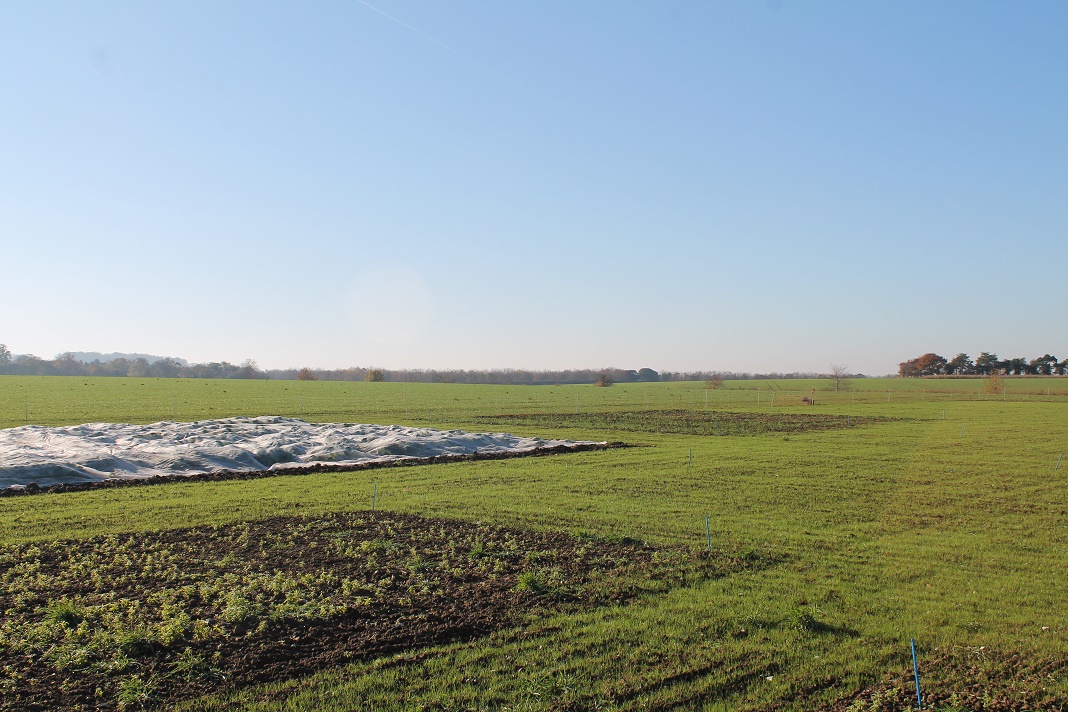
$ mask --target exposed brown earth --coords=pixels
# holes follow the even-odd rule
[[[628,600],[644,591],[751,566],[750,562],[655,550],[636,542],[591,540],[565,534],[515,530],[474,523],[397,514],[364,512],[311,518],[279,517],[255,522],[45,544],[27,544],[0,549],[0,686],[0,710],[98,710],[137,708],[302,675],[348,662],[442,643],[469,640],[526,620],[531,614]]]
[[[1068,668],[1068,660],[1027,657],[1012,653],[978,648],[956,647],[948,650],[938,650],[921,660],[921,689],[924,709],[965,710],[980,712],[1013,712],[1021,710],[1064,712],[1068,709],[1068,701],[1047,690],[1052,678]],[[913,672],[910,668],[889,675],[877,685],[849,695],[828,706],[822,707],[820,712],[894,712],[917,708],[916,690]]]

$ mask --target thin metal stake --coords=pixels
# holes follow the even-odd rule
[[[1062,451],[1055,467],[1055,473],[1058,470],[1062,460],[1064,456],[1064,452]]]
[[[921,689],[915,640],[910,638],[914,670],[914,676],[918,708],[922,710],[923,708],[922,695]]]
[[[712,551],[711,544],[711,536],[710,529],[709,516],[706,512],[705,522],[706,526],[706,535],[708,551],[710,552]]]
[[[376,510],[377,490],[377,482],[374,482],[373,485],[372,511],[374,512]]]
[[[962,422],[961,431],[960,429],[959,437],[962,437],[964,433],[965,426],[965,422]]]

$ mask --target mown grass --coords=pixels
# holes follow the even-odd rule
[[[1061,603],[1068,586],[1068,462],[1056,463],[1068,444],[1065,379],[1008,379],[1009,395],[980,394],[981,381],[856,380],[853,392],[816,391],[816,406],[803,406],[799,399],[827,382],[731,383],[713,392],[698,384],[624,384],[612,388],[455,386],[451,385],[153,381],[81,385],[86,379],[0,379],[0,423],[18,424],[21,397],[39,404],[39,422],[59,423],[160,417],[158,403],[187,397],[185,419],[220,414],[298,414],[289,409],[295,391],[308,419],[385,422],[486,429],[486,416],[538,415],[505,428],[523,434],[629,441],[642,447],[561,456],[231,482],[191,483],[0,500],[0,541],[18,543],[258,519],[281,514],[366,510],[376,480],[379,508],[517,526],[639,538],[653,543],[704,547],[706,513],[716,550],[774,556],[779,564],[641,599],[628,605],[554,617],[477,642],[366,662],[294,683],[247,689],[235,697],[191,702],[188,709],[413,709],[423,704],[441,709],[811,709],[908,669],[908,638],[917,638],[923,662],[975,650],[1039,660],[1065,660],[1068,611]],[[820,414],[873,419],[862,427],[733,437],[677,434],[651,414],[643,428],[612,429],[609,417],[553,419],[553,414],[681,410],[770,414]],[[1065,705],[1068,677],[1055,665],[1039,692]],[[77,397],[94,388],[99,409],[78,411]]]

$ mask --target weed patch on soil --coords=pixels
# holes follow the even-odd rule
[[[399,514],[362,512],[309,517],[277,517],[250,523],[0,547],[0,710],[139,709],[259,683],[288,679],[356,660],[478,637],[552,611],[616,603],[712,577],[774,564],[771,560],[655,549],[632,540],[518,530],[467,522]]]
[[[1065,699],[1047,689],[1068,676],[1068,660],[1026,657],[1016,654],[972,647],[958,647],[938,652],[920,661],[924,709],[952,711],[1012,712],[1016,710],[1036,710],[1064,712]],[[916,691],[911,667],[890,675],[878,684],[823,708],[820,712],[891,712],[916,707]]]
[[[812,413],[763,413],[720,411],[696,411],[677,409],[665,410],[579,413],[509,414],[478,417],[480,421],[488,425],[529,425],[543,427],[580,427],[644,433],[664,433],[709,436],[750,436],[768,434],[786,434],[841,429],[864,426],[891,420],[890,418],[866,417]]]

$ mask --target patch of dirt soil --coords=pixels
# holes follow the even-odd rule
[[[1013,712],[1019,710],[1063,712],[1068,708],[1068,701],[1047,689],[1055,678],[1063,679],[1068,666],[1067,659],[1026,658],[1018,654],[988,650],[984,648],[959,647],[941,651],[920,660],[922,690],[924,709],[968,710],[978,712]],[[913,672],[910,668],[891,675],[875,686],[852,694],[822,708],[820,712],[893,712],[916,708],[917,704]]]
[[[479,637],[549,611],[624,601],[647,592],[755,566],[751,561],[655,549],[630,540],[608,540],[401,514],[361,512],[310,517],[276,517],[254,522],[59,542],[0,547],[0,711],[131,709],[298,676],[358,659]]]

